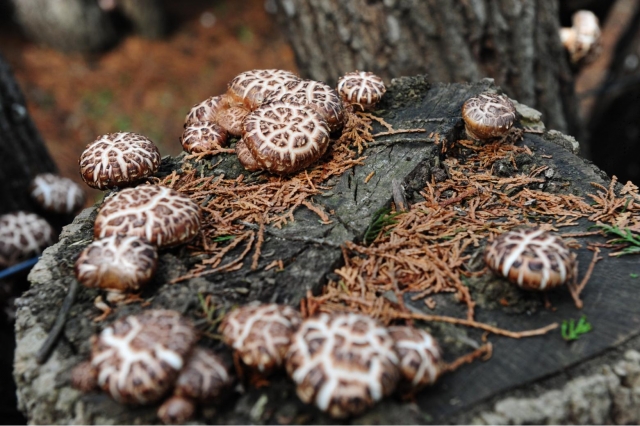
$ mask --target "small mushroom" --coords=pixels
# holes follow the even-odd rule
[[[20,211],[0,216],[0,267],[8,267],[27,259],[30,256],[37,256],[48,246],[53,243],[55,233],[52,227],[41,217],[33,213]]]
[[[212,121],[216,115],[218,110],[223,107],[228,106],[229,100],[226,95],[220,95],[218,96],[213,96],[193,106],[185,119],[184,127],[186,128],[193,124],[200,122]]]
[[[99,288],[118,293],[125,293],[138,291],[151,280],[156,268],[158,256],[156,247],[152,245],[142,238],[136,236],[112,235],[92,242],[81,252],[75,264],[75,274],[79,282],[89,288]]]
[[[399,379],[398,357],[394,349],[394,343],[387,329],[371,318],[363,315],[352,313],[328,314],[322,313],[304,321],[293,337],[286,359],[286,370],[297,386],[297,394],[304,403],[313,403],[322,410],[334,417],[341,418],[359,414],[393,392]]]
[[[345,102],[355,105],[360,105],[365,110],[373,109],[380,100],[386,91],[386,88],[381,78],[370,72],[357,71],[346,74],[338,79],[337,91]]]
[[[432,336],[424,330],[408,326],[391,326],[388,330],[394,342],[395,348],[399,358],[399,365],[401,377],[400,382],[401,387],[411,392],[418,390],[428,385],[434,384],[438,377],[441,371],[441,351],[438,344]]]
[[[468,136],[477,140],[486,140],[498,137],[504,136],[513,125],[516,119],[516,111],[515,107],[508,97],[495,93],[486,92],[465,101],[462,108],[462,116],[465,123],[465,128]]]
[[[136,315],[132,315],[119,319],[92,339],[91,361],[81,364],[72,372],[72,384],[85,391],[94,383],[117,401],[126,404],[147,404],[155,402],[162,398],[172,386],[179,372],[183,367],[197,337],[193,324],[177,312],[168,310],[148,310]]]
[[[142,237],[151,243],[159,247],[169,247],[188,242],[199,233],[201,224],[201,214],[199,206],[188,197],[170,188],[154,185],[144,185],[125,189],[108,198],[100,208],[94,223],[94,237],[98,239],[113,235],[125,235]]]
[[[311,80],[291,81],[284,86],[284,90],[276,92],[268,97],[266,102],[269,103],[277,101],[281,101],[287,103],[295,103],[312,107],[318,114],[327,121],[331,132],[337,131],[341,129],[344,121],[345,113],[343,103],[336,91],[329,86],[323,83]]]
[[[511,282],[526,290],[548,290],[563,284],[569,280],[576,277],[577,269],[576,257],[563,242],[561,238],[539,228],[527,228],[505,232],[486,247],[484,257],[487,264],[495,273],[506,278]]]
[[[584,65],[593,62],[600,54],[602,50],[601,39],[602,37],[598,18],[593,12],[586,10],[580,10],[572,15],[572,28],[561,28],[560,33],[560,37],[563,45],[569,53],[571,63],[579,65]]]
[[[258,108],[265,100],[270,95],[277,91],[283,90],[284,84],[300,79],[294,74],[287,71],[275,69],[264,69],[244,72],[235,77],[229,84],[227,93],[238,105],[243,105],[250,110]]]
[[[239,161],[245,169],[252,172],[254,171],[261,170],[261,166],[259,165],[243,139],[241,139],[236,142],[235,151]]]
[[[158,416],[165,424],[180,424],[192,417],[196,403],[210,403],[221,397],[224,391],[228,389],[233,381],[228,368],[222,360],[210,350],[204,348],[196,347],[190,356],[185,366],[181,371],[175,384],[174,395],[162,404],[158,411]]]
[[[54,213],[69,214],[74,213],[84,206],[85,196],[80,186],[70,179],[50,173],[44,173],[36,176],[33,180],[30,189],[30,196],[46,211]]]
[[[244,121],[250,112],[248,109],[243,106],[229,106],[231,107],[219,109],[215,117],[215,122],[217,123],[230,134],[234,136],[241,136],[242,134]]]
[[[81,177],[89,186],[101,190],[133,184],[156,172],[161,162],[161,156],[155,144],[147,138],[139,134],[127,132],[120,132],[103,135],[87,146],[79,160]]]
[[[232,347],[240,358],[246,365],[263,373],[267,373],[274,369],[283,366],[284,358],[290,343],[292,335],[300,324],[301,320],[299,313],[288,305],[266,304],[264,305],[249,305],[241,307],[227,314],[221,324],[219,329],[225,343]]]
[[[326,121],[310,107],[293,103],[275,102],[261,106],[245,118],[243,138],[256,161],[262,168],[276,174],[287,174],[295,172],[307,167],[322,157],[328,147],[329,139],[329,129]]]
[[[184,150],[190,153],[200,153],[220,149],[226,145],[228,135],[226,131],[220,126],[214,122],[210,121],[198,121],[187,125],[180,140]]]

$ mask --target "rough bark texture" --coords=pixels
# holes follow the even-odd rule
[[[62,0],[58,1],[42,0],[12,0],[18,21],[29,37],[38,42],[62,51],[76,51],[85,52],[99,50],[115,43],[117,35],[113,24],[105,12],[100,8],[95,0]]]
[[[327,211],[333,210],[331,224],[320,224],[314,214],[304,208],[297,209],[295,220],[282,229],[268,228],[258,269],[250,270],[250,255],[239,271],[195,278],[173,285],[168,282],[184,273],[195,261],[183,247],[161,252],[159,269],[150,287],[142,295],[152,307],[174,308],[196,319],[200,310],[198,295],[211,295],[214,304],[227,308],[255,300],[284,302],[296,306],[309,289],[316,292],[342,262],[341,242],[361,239],[374,212],[392,201],[394,180],[400,181],[406,189],[409,204],[416,201],[441,151],[425,136],[435,131],[448,141],[456,141],[464,130],[458,113],[465,98],[494,87],[488,79],[476,84],[429,84],[424,77],[395,79],[383,101],[380,114],[396,128],[424,127],[428,132],[385,136],[367,149],[365,163],[326,185],[333,187],[314,200]],[[585,314],[594,325],[594,331],[569,346],[557,332],[542,337],[519,340],[491,337],[495,352],[490,362],[476,362],[442,378],[436,386],[419,393],[413,403],[390,398],[362,417],[349,420],[356,424],[469,422],[471,412],[482,422],[495,410],[509,422],[509,418],[495,404],[518,389],[522,398],[532,397],[525,392],[575,386],[583,389],[548,418],[558,423],[574,421],[568,406],[589,406],[600,400],[601,392],[590,392],[592,380],[577,385],[566,383],[576,372],[575,366],[604,353],[604,357],[588,375],[602,370],[602,362],[617,363],[625,349],[640,349],[640,294],[629,272],[637,272],[636,257],[607,258],[598,264],[583,296],[586,308],[579,313],[566,291],[550,294],[554,310],[544,310],[542,298],[535,294],[519,292],[514,303],[506,308],[496,301],[516,290],[488,274],[468,282],[477,304],[477,320],[516,330],[529,329]],[[41,345],[73,280],[72,268],[76,255],[91,241],[95,208],[85,210],[63,231],[59,243],[47,250],[30,275],[32,286],[17,303],[16,337],[17,345],[14,368],[20,406],[32,423],[156,423],[155,407],[124,407],[101,393],[80,394],[69,386],[70,370],[89,355],[89,337],[106,325],[90,320],[97,314],[92,302],[99,292],[82,287],[63,332],[62,338],[48,362],[38,366],[33,355]],[[292,384],[282,375],[275,375],[266,388],[237,387],[223,405],[200,410],[196,421],[227,424],[318,423],[332,422],[326,416],[298,401]],[[541,135],[527,133],[523,142],[535,153],[528,167],[549,166],[553,171],[545,184],[578,195],[594,191],[589,182],[608,184],[608,178],[597,168],[574,155],[578,148],[576,141],[552,130]],[[448,362],[482,342],[482,331],[431,322],[427,327],[444,344]],[[406,293],[404,303],[410,310],[463,317],[466,308],[447,295],[438,295],[435,313]],[[203,174],[221,174],[233,178],[243,171],[234,155],[215,158],[215,169],[207,160],[192,164]],[[631,403],[606,406],[626,410],[623,417],[616,411],[602,409],[603,417],[590,417],[603,422],[639,421]],[[544,129],[538,112],[519,104],[523,125]],[[179,170],[184,157],[164,159],[159,176]],[[619,385],[620,394],[632,398],[640,389],[637,381]],[[142,308],[136,304],[120,306],[107,322]],[[583,277],[592,253],[584,247],[577,251]],[[201,343],[229,356],[222,343],[205,338]],[[263,269],[276,258],[284,260],[285,270]],[[583,220],[572,232],[584,231],[590,223]],[[614,377],[604,377],[614,390]],[[364,179],[375,170],[375,176],[365,184]],[[633,352],[627,358],[636,363]]]
[[[166,14],[162,0],[120,0],[102,1],[104,9],[99,6],[99,2],[95,0],[12,0],[17,19],[29,37],[38,42],[62,51],[93,52],[109,47],[117,41],[120,29],[116,24],[115,16],[120,12],[133,25],[134,29],[144,37],[155,38],[163,36],[166,31]]]
[[[473,0],[464,2],[444,0],[390,0],[378,1],[356,0],[347,2],[336,0],[276,0],[279,6],[278,19],[294,50],[299,67],[304,76],[322,81],[334,82],[341,74],[358,69],[375,72],[387,80],[393,77],[427,73],[432,81],[453,82],[476,81],[484,77],[493,77],[509,96],[541,111],[545,122],[551,128],[578,136],[576,108],[573,90],[573,78],[558,37],[559,21],[558,0],[515,1],[509,0]]]
[[[33,210],[34,208],[28,193],[28,188],[33,177],[38,173],[51,172],[57,172],[56,167],[46,148],[42,139],[28,113],[25,100],[7,62],[0,54],[0,197],[3,201],[0,205],[0,214],[21,210]]]

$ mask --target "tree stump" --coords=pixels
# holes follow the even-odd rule
[[[201,297],[209,295],[215,304],[227,308],[256,300],[284,302],[297,307],[308,292],[319,294],[328,280],[335,279],[334,270],[343,264],[342,244],[349,241],[361,242],[376,212],[391,204],[398,181],[403,185],[408,204],[419,202],[426,182],[431,180],[443,156],[442,148],[455,149],[454,143],[464,135],[460,107],[467,98],[494,87],[492,79],[472,84],[430,84],[424,76],[394,79],[377,113],[396,129],[424,128],[427,132],[381,135],[365,149],[363,162],[324,185],[331,188],[314,198],[314,203],[330,214],[330,223],[321,223],[315,213],[302,206],[295,211],[295,220],[280,228],[267,227],[257,269],[252,269],[250,255],[236,271],[194,277],[171,285],[171,281],[186,274],[195,261],[185,247],[161,251],[159,269],[150,287],[141,294],[153,308],[173,308],[195,319],[202,319]],[[508,307],[499,302],[516,290],[487,272],[467,282],[476,303],[476,320],[514,331],[533,329],[586,314],[594,330],[572,344],[563,340],[559,328],[543,336],[518,339],[490,335],[493,346],[493,357],[485,362],[477,361],[441,378],[436,385],[419,393],[411,403],[391,397],[351,423],[438,423],[500,420],[518,422],[518,413],[492,412],[494,405],[518,388],[518,395],[561,387],[567,380],[565,372],[585,367],[585,362],[605,353],[610,355],[595,362],[597,369],[614,358],[622,344],[640,333],[640,294],[637,290],[637,258],[631,256],[609,257],[603,252],[605,259],[597,264],[583,295],[584,309],[578,311],[567,291],[554,292],[549,296],[553,309],[544,309],[541,295],[519,292]],[[79,252],[92,240],[95,207],[83,211],[62,233],[59,243],[47,250],[30,275],[31,287],[19,300],[16,324],[17,345],[14,371],[20,406],[31,423],[157,423],[156,406],[132,407],[122,406],[101,393],[81,394],[69,386],[71,368],[88,357],[90,336],[118,317],[143,309],[137,304],[122,305],[103,324],[91,321],[98,313],[92,302],[99,292],[81,287],[58,345],[47,362],[38,366],[34,355],[43,342],[74,279],[72,267]],[[578,146],[575,140],[553,131],[546,132],[537,112],[519,104],[522,124],[528,127],[520,144],[531,150],[527,171],[545,165],[549,171],[539,185],[551,193],[555,191],[581,196],[596,192],[591,182],[607,187],[611,180],[590,163],[576,156]],[[293,384],[282,374],[271,377],[268,387],[238,386],[223,405],[202,408],[195,421],[222,423],[327,423],[332,419],[297,400]],[[427,328],[440,340],[449,361],[479,346],[485,336],[482,330],[429,321]],[[217,175],[232,179],[245,172],[233,155],[222,154],[210,160],[189,160],[189,168],[195,167],[201,176]],[[448,294],[436,295],[437,305],[433,311],[407,293],[402,301],[410,312],[464,317],[465,307]],[[183,155],[164,159],[159,177],[182,173],[187,168]],[[585,275],[593,254],[584,246],[577,250],[580,277]],[[595,421],[614,422],[620,406],[612,403],[603,408],[605,417]],[[574,408],[560,406],[555,422],[572,422]],[[217,341],[204,337],[202,344],[223,352],[228,351]],[[592,223],[582,218],[569,232],[584,232]],[[283,268],[264,268],[275,260],[282,260]],[[586,395],[580,402],[589,406],[597,397]],[[593,235],[582,241],[605,242],[602,237]],[[631,396],[634,384],[622,384]],[[500,174],[499,167],[510,167],[509,159],[493,171]],[[587,422],[592,417],[577,417]],[[635,415],[629,411],[626,421]]]

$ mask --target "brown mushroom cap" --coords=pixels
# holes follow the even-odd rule
[[[515,122],[516,116],[516,111],[515,107],[508,97],[494,93],[486,92],[465,101],[462,108],[462,114],[468,136],[480,140],[486,140],[506,134]]]
[[[395,349],[398,355],[402,384],[412,390],[417,390],[428,385],[434,384],[440,374],[441,360],[441,351],[438,344],[432,336],[424,330],[413,327],[405,326],[393,326],[388,328],[389,333],[394,341]]]
[[[192,123],[186,126],[180,141],[184,150],[190,153],[200,153],[220,149],[226,145],[228,135],[226,131],[219,125],[211,121],[202,121]]]
[[[156,247],[139,237],[135,236],[112,235],[93,242],[81,252],[75,264],[75,274],[79,282],[87,287],[104,289],[120,293],[137,291],[150,281],[156,269],[158,256]]]
[[[219,109],[215,117],[215,122],[219,124],[225,131],[234,136],[241,136],[242,134],[244,121],[250,112],[246,107],[242,106],[229,106],[231,107]]]
[[[85,196],[80,186],[70,179],[57,175],[49,173],[44,173],[36,176],[33,180],[30,189],[30,195],[44,210],[55,213],[63,213],[70,214],[79,210],[84,204],[85,200]]]
[[[301,400],[307,403],[313,402],[322,410],[328,412],[331,416],[341,418],[359,414],[381,399],[394,391],[399,378],[398,357],[394,349],[394,343],[386,328],[370,317],[354,313],[332,314],[323,313],[319,315],[305,320],[293,337],[286,359],[287,372],[297,385],[297,393]]]
[[[130,185],[156,172],[161,162],[161,156],[155,144],[147,138],[139,134],[127,132],[120,132],[103,135],[87,146],[79,160],[81,177],[91,188],[104,189]]]
[[[195,123],[206,121],[212,121],[220,108],[229,106],[229,98],[225,95],[221,95],[217,96],[213,96],[193,106],[192,108],[186,117],[184,126],[185,128]]]
[[[547,290],[558,286],[575,277],[577,265],[576,257],[568,248],[560,238],[540,228],[526,228],[503,233],[486,247],[484,257],[487,264],[496,274],[506,277],[509,281],[526,290]]]
[[[372,109],[380,100],[386,91],[386,88],[381,78],[370,72],[362,72],[355,71],[346,74],[338,79],[337,91],[342,98],[347,102],[351,104],[359,104],[364,110]]]
[[[343,125],[345,114],[343,103],[336,91],[329,86],[323,83],[311,80],[300,80],[290,82],[284,85],[284,90],[276,92],[268,97],[266,101],[268,103],[279,101],[287,103],[294,103],[310,106],[327,121],[331,132],[339,130]]]
[[[246,365],[261,372],[268,372],[273,369],[281,366],[290,343],[291,336],[300,324],[301,320],[299,313],[289,306],[274,304],[267,304],[263,305],[247,305],[234,310],[227,314],[221,324],[219,329],[225,343],[232,347]]]
[[[138,314],[119,319],[93,338],[91,360],[92,365],[97,372],[98,386],[119,402],[131,404],[143,404],[152,403],[163,397],[173,384],[176,377],[185,364],[186,359],[195,343],[197,336],[192,323],[175,311],[165,310],[149,310]]]
[[[286,83],[299,80],[299,77],[292,73],[287,71],[275,69],[265,69],[263,70],[253,70],[241,73],[232,80],[229,84],[227,94],[239,104],[243,105],[251,110],[258,108],[272,92],[281,90]]]
[[[235,151],[239,161],[246,170],[251,171],[256,171],[262,169],[249,149],[244,140],[245,139],[241,139],[236,142]]]
[[[175,385],[175,394],[201,402],[211,402],[218,397],[232,384],[233,380],[228,367],[223,360],[212,351],[206,348],[196,347],[192,352],[185,366],[181,371]]]
[[[325,120],[310,107],[292,103],[275,102],[261,106],[245,118],[243,139],[259,165],[264,169],[276,174],[288,174],[301,170],[321,158],[328,146],[329,140],[329,129]]]
[[[100,208],[94,223],[94,237],[98,239],[117,234],[142,237],[151,243],[159,247],[175,246],[190,241],[199,233],[201,223],[199,206],[186,196],[170,188],[154,185],[146,185],[125,189],[108,198]]]
[[[34,256],[38,255],[48,246],[53,243],[55,233],[52,227],[45,220],[36,214],[20,211],[0,216],[0,267],[8,267],[18,263],[26,259],[30,256]]]
[[[159,407],[157,415],[164,424],[171,425],[175,425],[182,424],[192,418],[196,408],[193,400],[179,396],[174,395],[168,399]]]

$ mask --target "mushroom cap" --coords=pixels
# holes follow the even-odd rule
[[[232,384],[233,380],[228,367],[223,360],[212,351],[208,349],[200,347],[195,347],[188,359],[186,364],[181,371],[175,385],[175,394],[202,402],[210,402],[217,398]]]
[[[292,335],[301,323],[300,314],[290,306],[274,304],[252,305],[244,306],[234,310],[227,314],[221,323],[219,329],[225,343],[232,347],[246,365],[261,372],[268,372],[275,368],[282,366]]]
[[[241,136],[242,134],[244,121],[250,112],[246,107],[242,106],[229,106],[231,107],[219,109],[215,117],[215,122],[219,124],[225,131],[234,136]]]
[[[127,186],[155,173],[161,163],[161,157],[158,149],[152,141],[141,135],[129,132],[120,132],[103,135],[87,146],[79,160],[81,177],[89,186],[100,190],[122,186]]]
[[[190,153],[200,153],[220,149],[226,145],[228,135],[226,131],[219,125],[211,121],[200,121],[187,125],[180,140],[184,150]]]
[[[329,130],[327,122],[310,107],[294,103],[274,102],[260,107],[247,116],[244,123],[244,130],[243,139],[259,165],[264,169],[277,174],[288,174],[301,170],[321,158],[328,146],[329,140]]]
[[[338,79],[337,91],[342,98],[348,103],[361,105],[365,110],[373,108],[380,100],[386,91],[386,88],[382,79],[371,72],[355,71],[346,74]]]
[[[77,211],[84,205],[85,199],[84,193],[80,186],[70,179],[57,175],[49,173],[44,173],[36,176],[31,183],[30,192],[31,197],[45,210],[50,212],[70,214]]]
[[[98,239],[117,234],[142,237],[151,243],[159,247],[175,246],[190,241],[200,232],[201,214],[199,206],[186,196],[170,188],[154,185],[145,185],[122,190],[105,200],[98,212],[94,226],[94,237]]]
[[[467,133],[471,137],[476,139],[483,140],[501,136],[507,133],[514,123],[516,118],[516,108],[507,96],[494,93],[486,92],[468,99],[464,103],[462,109],[462,115]]]
[[[175,381],[197,339],[197,334],[192,323],[177,312],[169,310],[147,310],[139,314],[127,316],[116,321],[92,339],[91,365],[98,371],[98,386],[119,402],[130,404],[146,404],[155,402],[165,395]]]
[[[48,246],[53,243],[55,233],[52,227],[48,224],[46,220],[35,214],[22,211],[0,215],[0,267],[8,267],[18,263],[29,257],[38,255]]]
[[[331,132],[337,131],[342,127],[345,116],[345,112],[342,101],[337,92],[329,86],[323,83],[311,80],[300,80],[290,82],[284,85],[284,90],[273,93],[267,98],[266,102],[269,103],[277,101],[281,101],[287,103],[294,103],[310,106],[327,121]]]
[[[245,169],[252,172],[253,171],[262,170],[261,166],[257,162],[244,140],[245,139],[241,139],[236,142],[235,151],[239,161]]]
[[[575,256],[564,243],[561,238],[539,228],[527,228],[505,232],[486,247],[484,258],[486,263],[495,273],[505,277],[511,282],[526,290],[547,290],[558,286],[575,277],[577,265]]]
[[[301,400],[307,403],[313,402],[322,410],[328,412],[331,416],[341,418],[361,413],[376,402],[393,392],[399,379],[398,357],[394,349],[394,343],[386,328],[370,317],[354,313],[322,314],[306,319],[292,338],[292,343],[287,354],[286,364],[287,372],[297,385],[297,393]]]
[[[243,105],[251,110],[258,108],[265,100],[269,95],[276,91],[282,90],[284,85],[289,82],[299,80],[299,77],[288,71],[273,69],[263,69],[244,72],[236,76],[229,84],[227,93],[236,102]]]
[[[192,418],[195,411],[195,403],[190,399],[179,396],[173,396],[166,400],[159,408],[157,413],[158,417],[164,424],[171,425],[182,424]]]
[[[79,282],[87,287],[104,289],[120,293],[136,291],[150,281],[156,269],[158,257],[156,247],[152,245],[142,238],[135,236],[113,235],[92,242],[81,252],[75,264],[75,275]]]
[[[602,49],[601,41],[602,37],[598,18],[593,12],[586,10],[580,10],[573,14],[572,19],[573,24],[571,28],[561,28],[560,35],[563,45],[569,52],[571,62],[575,64],[579,63],[584,64],[590,63],[598,57]]]
[[[388,328],[389,333],[394,341],[396,353],[398,354],[401,380],[409,389],[416,390],[428,385],[434,384],[440,374],[441,354],[440,347],[432,336],[424,330],[408,326],[393,326]]]
[[[223,107],[228,106],[229,100],[226,95],[221,95],[217,96],[213,96],[193,106],[192,108],[185,118],[185,128],[193,124],[200,122],[213,120],[218,110]]]

